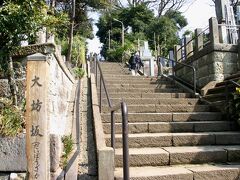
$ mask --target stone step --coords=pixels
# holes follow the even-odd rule
[[[129,148],[129,162],[130,166],[158,166],[175,165],[193,163],[191,164],[213,163],[213,162],[218,163],[223,163],[231,161],[231,157],[229,157],[229,153],[233,155],[234,153],[240,156],[240,146],[233,146],[235,147],[229,146],[195,146],[191,147],[186,146],[182,147],[173,147],[151,148]],[[122,153],[122,148],[118,149],[115,149],[115,166],[122,167],[122,160],[123,162]]]
[[[213,163],[211,164],[197,164],[193,165],[189,164],[184,165],[166,166],[150,166],[134,167],[130,167],[130,176],[131,180],[236,180],[240,179],[239,170],[240,172],[240,164],[219,164]],[[123,180],[123,169],[121,168],[116,168],[114,173],[115,177],[115,180]]]
[[[216,87],[221,86],[225,86],[226,81],[222,81],[224,82],[220,82],[216,84]],[[236,82],[240,79],[240,77],[238,74],[239,77],[231,77],[230,79]]]
[[[109,92],[110,99],[111,98],[191,98],[194,96],[190,93],[148,93],[140,92],[136,91],[138,92],[123,92],[119,93],[115,92]],[[103,97],[107,97],[105,95],[105,92],[103,92]],[[99,96],[99,90],[98,92],[98,98]]]
[[[134,105],[128,104],[128,112],[141,113],[160,113],[177,112],[206,112],[210,111],[210,106],[208,105],[158,105],[152,104],[144,105],[138,104],[140,105]],[[107,106],[103,106],[102,109],[102,113],[108,113],[109,111],[109,107]],[[115,112],[119,112],[121,111],[119,108],[119,110]]]
[[[135,133],[163,133],[168,132],[166,133],[173,132],[209,132],[226,131],[237,130],[237,124],[233,122],[225,121],[217,121],[219,122],[213,121],[207,121],[205,122],[142,122],[128,123],[128,131],[130,134]],[[111,124],[109,123],[104,123],[104,131],[107,135],[111,133]],[[118,134],[122,133],[122,123],[116,123],[115,126],[115,132]]]
[[[226,98],[226,97],[225,93],[218,93],[214,94],[208,94],[203,97],[209,101],[216,101],[225,100]]]
[[[162,98],[128,98],[124,98],[123,101],[127,103],[128,105],[133,104],[157,104],[161,105],[170,104],[174,104],[191,105],[197,105],[195,104],[200,103],[198,99],[188,98],[166,98],[168,99]],[[116,104],[123,100],[121,99],[123,98],[111,98],[112,103],[115,104]],[[107,99],[105,98],[101,100],[103,104],[107,104]]]
[[[131,80],[133,79],[127,80],[129,79],[125,80],[127,79],[120,79],[112,80],[106,79],[105,82],[106,80],[106,84],[134,84],[132,85],[144,84],[149,85],[147,84],[154,85],[159,85],[159,86],[161,85],[174,84],[173,82],[169,81],[162,81],[164,80],[159,81],[153,80],[153,81],[146,79],[148,80],[136,79]]]
[[[240,71],[238,71],[238,72],[234,74],[229,76],[226,78],[225,79],[225,80],[229,80],[237,78],[240,78]]]
[[[112,80],[117,81],[117,80],[121,81],[119,80],[127,81],[131,80],[136,81],[144,81],[155,82],[159,80],[156,78],[151,78],[143,76],[133,76],[129,75],[121,76],[117,76],[107,75],[109,76],[104,75],[104,79],[107,81]],[[164,81],[166,81],[165,79]]]
[[[184,91],[182,90],[181,90],[177,88],[162,88],[164,89],[158,88],[129,88],[131,87],[127,88],[120,88],[108,87],[107,90],[110,93],[122,93],[133,92],[150,93],[181,93]]]
[[[177,122],[182,122],[201,121],[220,121],[224,118],[222,118],[222,114],[219,112],[190,112],[186,113],[129,113],[128,116],[128,120],[130,123],[137,122],[172,122],[170,121]],[[101,114],[102,121],[105,123],[111,122],[110,121],[110,113],[108,114]],[[122,118],[121,113],[115,113],[115,121],[119,123],[120,122],[122,122]]]
[[[211,94],[225,93],[226,89],[225,91],[225,86],[217,86],[219,87],[215,87],[211,89],[209,89],[207,93],[208,95]],[[229,93],[230,92],[234,92],[235,90],[235,86],[231,84],[228,86]]]
[[[131,148],[153,147],[161,147],[166,146],[164,147],[173,146],[185,146],[206,145],[236,145],[240,144],[240,132],[204,132],[200,133],[150,133],[133,134],[129,134],[129,138],[128,140],[130,149]],[[122,147],[122,135],[120,134],[116,134],[116,148],[118,148]],[[105,134],[107,147],[108,146],[110,146],[110,134]]]
[[[108,83],[106,84],[107,88],[153,88],[157,89],[168,88],[176,88],[176,85],[172,84],[147,84],[145,83],[141,84],[125,83],[121,83],[115,84],[117,83],[111,84]]]

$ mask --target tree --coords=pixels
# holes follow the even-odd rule
[[[110,14],[107,12],[103,13],[99,20],[97,24],[98,29],[97,35],[100,40],[100,42],[104,44],[101,53],[105,58],[109,54],[110,48],[108,47],[109,37],[108,31],[111,30],[111,48],[115,48],[116,51],[120,51],[119,48],[119,44],[121,37],[121,23],[113,21],[113,17],[123,22],[124,26],[132,28],[132,33],[125,33],[125,40],[127,40],[132,44],[130,49],[133,51],[135,45],[135,49],[137,51],[138,39],[143,40],[149,41],[150,47],[153,48],[155,44],[154,45],[154,40],[158,40],[158,44],[162,47],[163,53],[162,55],[166,55],[168,50],[178,43],[179,38],[177,32],[187,25],[187,21],[182,14],[178,11],[170,10],[163,15],[159,17],[154,17],[153,11],[149,8],[147,4],[140,1],[134,1],[136,6],[131,6],[117,9]],[[111,49],[111,58],[113,53],[114,49]],[[126,46],[124,50],[130,50]],[[115,60],[120,57],[114,56]],[[155,34],[155,39],[153,38]]]
[[[50,29],[56,24],[61,24],[61,21],[53,16],[46,13],[44,13],[48,11],[48,7],[46,5],[45,1],[41,0],[4,0],[0,9],[0,69],[6,70],[3,76],[8,77],[14,104],[17,104],[16,91],[16,86],[14,80],[14,76],[13,65],[11,56],[11,52],[15,51],[21,45],[21,41],[25,41],[34,42],[37,36],[37,32],[44,26]]]
[[[195,0],[127,0],[129,6],[134,6],[134,7],[141,4],[147,5],[150,8],[154,8],[158,13],[158,17],[162,16],[163,15],[169,11],[178,11],[186,4]]]
[[[50,0],[49,5],[55,5],[55,11],[59,10],[69,14],[68,15],[70,20],[70,25],[67,32],[64,29],[60,30],[58,38],[61,40],[65,41],[66,37],[68,37],[68,43],[69,43],[68,47],[67,60],[71,62],[72,45],[74,36],[79,35],[85,38],[90,38],[90,39],[94,37],[92,33],[93,30],[92,25],[92,20],[88,18],[87,13],[89,10],[105,8],[105,7],[110,5],[110,3],[106,0],[73,0],[69,1],[63,0]]]
[[[168,11],[164,16],[158,17],[150,24],[148,29],[146,33],[148,37],[149,38],[153,37],[153,33],[155,33],[157,41],[158,41],[157,44],[159,44],[162,48],[162,55],[166,56],[168,52],[168,50],[172,48],[174,45],[178,43],[179,39],[177,32],[187,25],[187,21],[186,18],[183,17],[180,12],[176,11]],[[150,44],[153,48],[153,41],[150,41]]]
[[[113,50],[110,50],[108,46],[109,38],[109,30],[111,30],[111,41],[112,47],[110,48],[115,48],[120,52],[123,50],[129,50],[133,51],[134,49],[134,43],[136,46],[138,38],[145,37],[144,33],[148,27],[148,26],[154,18],[154,13],[143,4],[141,4],[134,7],[133,6],[124,8],[118,8],[111,12],[112,13],[106,12],[104,12],[97,23],[98,31],[96,35],[100,38],[100,42],[104,44],[101,53],[106,59],[106,55],[110,55],[107,51],[113,52]],[[129,43],[125,43],[126,45],[123,49],[118,47],[120,47],[120,46],[122,29],[121,24],[112,19],[117,19],[124,23],[125,31],[125,40]],[[133,32],[127,33],[126,32],[127,28],[131,28]],[[115,56],[114,55],[115,59],[119,59],[119,57]],[[137,47],[135,47],[135,50],[137,50]]]

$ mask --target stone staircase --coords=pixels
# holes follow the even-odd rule
[[[217,108],[223,112],[225,111],[223,104],[225,104],[226,96],[225,87],[226,83],[228,80],[232,80],[236,82],[239,80],[240,80],[240,72],[237,73],[232,75],[228,77],[222,82],[217,83],[214,88],[209,89],[204,97],[205,99],[214,104]],[[229,92],[234,92],[235,90],[235,86],[231,84],[228,86]]]
[[[138,76],[133,77],[129,74],[128,69],[117,63],[102,63],[101,65],[109,94],[114,103],[118,102],[123,98],[128,105],[129,136],[130,178],[133,180],[174,180],[221,180],[240,179],[240,150],[240,133],[237,129],[237,125],[233,122],[225,119],[220,112],[216,112],[213,108],[208,105],[202,103],[196,98],[180,89],[172,82],[165,78],[150,78]],[[123,179],[122,164],[121,119],[121,115],[119,111],[115,114],[116,122],[116,130],[115,171],[115,179],[119,180]],[[105,137],[107,145],[110,146],[110,114],[107,110],[107,102],[105,97],[103,97],[103,107],[101,116],[104,127]]]

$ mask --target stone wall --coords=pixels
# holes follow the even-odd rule
[[[66,69],[64,70],[60,65],[58,60],[53,55],[50,61],[50,74],[49,95],[49,114],[50,124],[49,131],[50,129],[50,134],[54,134],[63,135],[70,134],[72,129],[71,130],[72,124],[72,119],[70,119],[69,115],[73,109],[73,101],[74,101],[73,97],[74,91],[73,86],[74,88],[74,82],[72,77],[68,77],[68,76],[65,71],[65,70],[69,71]]]
[[[204,87],[208,82],[213,81],[221,81],[223,80],[230,75],[235,73],[240,70],[239,62],[238,57],[238,46],[236,45],[220,44],[214,44],[210,43],[205,47],[201,50],[197,52],[189,58],[183,62],[190,65],[193,65],[196,69],[197,87],[200,88]],[[187,67],[180,65],[175,66],[176,75],[179,77],[189,82],[192,82],[192,75],[193,73],[191,69]]]

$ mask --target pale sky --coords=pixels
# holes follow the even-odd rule
[[[212,0],[195,0],[194,2],[183,7],[181,10],[182,11],[184,16],[187,18],[188,22],[188,26],[184,28],[184,32],[186,30],[192,30],[192,31],[197,28],[204,28],[208,26],[208,19],[211,17],[216,17],[215,11],[215,7],[211,5],[213,5]],[[94,52],[99,53],[101,48],[101,45],[97,37],[95,36],[96,37],[92,40],[88,40],[88,52]],[[96,24],[98,16],[97,13],[91,13],[89,16],[96,20],[95,21]],[[95,27],[94,25],[94,33],[96,33],[97,29],[96,25]]]

